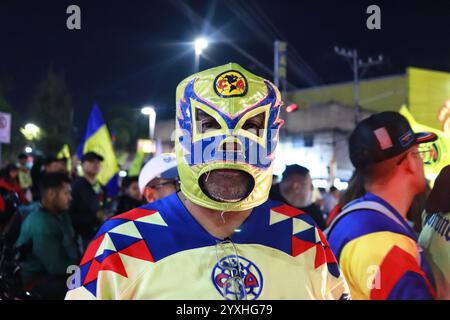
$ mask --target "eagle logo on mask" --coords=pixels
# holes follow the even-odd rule
[[[217,76],[214,82],[214,89],[217,95],[224,98],[227,98],[244,96],[247,92],[248,87],[247,80],[241,73],[237,71],[232,70],[228,71],[222,73]]]

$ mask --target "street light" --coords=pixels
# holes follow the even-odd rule
[[[20,130],[27,140],[29,140],[38,139],[40,135],[41,131],[41,129],[36,125],[32,123],[28,123],[24,126],[25,127],[20,129]]]
[[[199,68],[200,56],[203,52],[208,46],[208,41],[206,38],[200,37],[201,38],[197,38],[194,42],[195,52],[195,72],[198,72]]]
[[[141,113],[148,116],[149,118],[149,139],[153,140],[154,136],[154,132],[156,119],[156,112],[153,106],[146,106],[141,109]]]

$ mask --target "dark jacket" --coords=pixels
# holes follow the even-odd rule
[[[122,194],[118,199],[117,209],[116,210],[115,215],[123,213],[138,207],[142,206],[144,203],[133,198],[125,194]]]
[[[66,275],[67,267],[71,265],[75,265],[79,262],[80,256],[74,237],[74,232],[70,218],[68,213],[61,213],[57,214],[49,212],[40,205],[36,205],[33,209],[27,216],[22,224],[20,234],[16,244],[19,246],[29,243],[32,249],[25,256],[24,261],[21,262],[21,272],[25,281],[44,275]]]
[[[97,217],[97,212],[102,208],[105,197],[105,191],[103,187],[99,186],[96,187],[97,191],[95,190],[93,185],[84,177],[79,177],[72,183],[72,200],[70,210],[71,219],[72,219],[75,232],[83,237],[92,237],[95,235],[96,231],[100,225],[100,222]]]

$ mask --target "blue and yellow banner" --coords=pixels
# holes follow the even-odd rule
[[[85,136],[78,149],[77,155],[80,159],[83,154],[91,151],[101,155],[104,159],[101,166],[101,170],[98,176],[98,180],[101,184],[106,186],[108,196],[112,196],[117,195],[119,190],[118,185],[118,176],[117,174],[119,170],[110,135],[107,127],[102,117],[99,107],[94,104],[88,122]]]

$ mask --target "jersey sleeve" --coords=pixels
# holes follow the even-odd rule
[[[114,217],[107,221],[100,229],[95,238],[88,247],[80,263],[79,267],[71,277],[68,284],[72,286],[66,296],[66,300],[103,299],[111,300],[116,299],[133,299],[133,289],[138,283],[140,277],[154,261],[152,254],[145,241],[134,224],[135,221],[142,221],[150,218],[158,211],[138,208]]]
[[[313,291],[311,296],[319,300],[329,300],[350,299],[350,290],[345,278],[340,269],[336,258],[324,234],[309,215],[303,213],[294,216],[292,243],[292,255],[300,261],[311,270],[308,281],[312,282]],[[289,210],[294,214],[296,209],[288,207]],[[283,207],[285,211],[288,210]]]
[[[364,299],[387,300],[401,300],[432,299],[435,294],[434,289],[421,267],[421,257],[417,245],[414,240],[404,235],[386,231],[372,233],[355,238],[344,246],[340,256],[340,264],[344,274],[349,283],[353,298]]]
[[[316,259],[324,259],[326,264],[327,270],[326,274],[324,277],[324,281],[323,285],[325,294],[324,293],[323,299],[330,300],[350,300],[351,298],[350,290],[346,280],[343,274],[340,269],[339,265],[336,258],[329,245],[325,236],[321,230],[317,228],[317,232],[321,241],[322,246],[317,248],[316,255]]]

